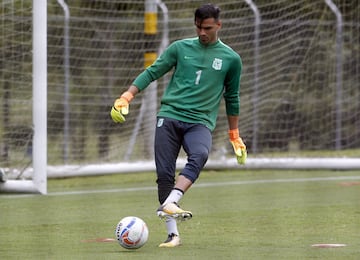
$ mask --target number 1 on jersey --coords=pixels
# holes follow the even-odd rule
[[[198,70],[197,72],[196,70],[196,74],[197,76],[196,75],[195,85],[198,85],[199,84],[202,72],[202,70]]]

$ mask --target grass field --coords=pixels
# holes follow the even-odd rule
[[[360,173],[356,171],[289,171],[285,170],[271,171],[241,170],[237,171],[209,171],[203,172],[197,184],[186,194],[181,202],[183,207],[192,211],[194,215],[193,219],[179,224],[183,245],[177,248],[167,249],[157,247],[166,237],[164,223],[156,217],[155,211],[158,205],[154,173],[123,174],[106,176],[60,179],[52,179],[48,181],[48,195],[0,195],[0,259],[197,259],[356,259],[360,259]],[[130,215],[139,216],[147,222],[150,231],[149,240],[144,247],[132,251],[121,248],[116,242],[101,242],[102,238],[114,238],[114,230],[117,223],[121,218]],[[347,244],[345,248],[315,248],[311,245],[320,243]]]

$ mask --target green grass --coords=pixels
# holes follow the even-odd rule
[[[209,171],[203,172],[197,184],[186,194],[181,202],[183,207],[193,211],[194,215],[193,219],[179,224],[183,246],[171,249],[157,248],[158,244],[166,238],[164,223],[156,217],[157,196],[153,173],[124,174],[105,176],[62,179],[52,179],[48,181],[48,195],[0,195],[0,259],[196,259],[360,259],[360,185],[340,185],[344,182],[360,182],[360,179],[310,180],[316,177],[322,178],[342,176],[360,176],[358,171],[266,171],[240,170],[242,171]],[[149,240],[144,247],[132,251],[121,248],[116,242],[93,242],[98,238],[114,238],[114,229],[121,217],[135,215],[144,219],[150,230]],[[342,243],[348,246],[341,248],[311,248],[314,243]],[[135,191],[129,188],[145,187],[149,188]]]

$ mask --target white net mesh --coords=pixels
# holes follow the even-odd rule
[[[253,10],[247,1],[235,1],[223,0],[219,5],[222,10],[223,29],[219,32],[221,39],[241,55],[244,66],[241,84],[241,109],[240,132],[248,147],[250,157],[273,154],[277,152],[290,153],[294,156],[301,156],[303,151],[356,149],[360,147],[360,37],[359,6],[356,0],[348,1],[334,1],[342,16],[341,90],[337,76],[337,19],[334,13],[324,1],[255,1],[260,15],[259,33],[256,39],[256,20]],[[68,58],[66,54],[66,19],[63,8],[56,0],[48,2],[48,164],[91,164],[152,159],[152,155],[148,146],[151,131],[138,120],[142,99],[140,95],[132,102],[126,124],[114,124],[109,117],[110,108],[115,98],[126,89],[143,67],[143,56],[148,44],[144,33],[144,1],[68,1],[70,16],[68,22],[69,41]],[[0,28],[1,32],[0,47],[0,75],[2,112],[0,116],[0,146],[1,150],[0,167],[24,167],[31,159],[32,114],[31,57],[31,2],[20,1],[3,1],[0,5]],[[167,26],[163,23],[164,14],[158,9],[158,32],[155,43],[160,46],[165,27],[169,28],[169,42],[182,38],[195,36],[193,21],[193,12],[203,1],[173,1],[164,1],[168,10],[169,22]],[[214,135],[212,158],[232,157],[231,148],[228,142],[226,117],[222,107]],[[166,78],[158,81],[158,104],[166,83]],[[136,139],[131,139],[137,124],[141,127],[135,133]]]
[[[1,1],[0,6],[0,86],[1,109],[0,120],[0,167],[14,167],[22,169],[31,163],[32,150],[31,152],[33,131],[32,130],[32,36],[31,30],[32,20],[31,12],[32,8],[31,2],[13,1]]]

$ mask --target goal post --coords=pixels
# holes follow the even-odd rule
[[[33,92],[32,103],[33,131],[33,166],[32,179],[28,180],[3,180],[0,184],[0,192],[15,192],[36,193],[47,194],[47,1],[34,1],[32,6],[33,12],[32,20],[33,22],[32,40],[33,44],[32,53],[32,76],[33,74],[32,85]]]
[[[47,112],[47,1],[33,1],[33,82],[33,124],[34,128],[33,147],[33,167],[34,171],[33,176],[33,182],[38,191],[43,194],[47,193]]]

